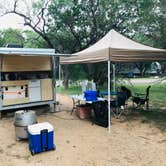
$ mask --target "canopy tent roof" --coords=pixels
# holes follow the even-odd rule
[[[150,61],[166,61],[166,50],[155,48],[141,44],[130,39],[124,36],[112,29],[101,39],[93,45],[88,48],[74,54],[73,53],[71,57],[61,57],[60,59],[60,63],[62,64],[66,64],[87,63],[92,63],[106,61],[111,60],[109,61],[117,62],[121,62]]]

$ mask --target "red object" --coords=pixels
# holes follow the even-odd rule
[[[84,105],[80,105],[78,106],[77,107],[76,112],[77,116],[81,119],[86,119],[91,118],[92,115],[91,108],[92,107]]]

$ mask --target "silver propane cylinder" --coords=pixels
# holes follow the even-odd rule
[[[14,121],[14,122],[16,137],[17,140],[23,139],[27,139],[28,138],[28,134],[27,129],[28,125],[31,125],[37,123],[37,121],[35,111],[30,110],[26,111],[28,110],[24,111],[26,110],[22,110],[15,112]]]

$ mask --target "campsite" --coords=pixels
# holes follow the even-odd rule
[[[141,1],[120,0],[116,1],[104,0],[31,0],[8,0],[4,1],[0,0],[0,166],[55,166],[112,166],[165,166],[166,162],[166,66],[166,33],[165,28],[166,24],[166,2],[161,0]]]

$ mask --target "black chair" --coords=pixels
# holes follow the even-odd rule
[[[128,97],[126,93],[124,92],[118,92],[116,97],[114,101],[111,101],[110,105],[111,107],[111,111],[113,114],[115,118],[119,118],[122,114],[123,113],[125,112],[127,105],[126,101],[128,100]]]
[[[104,127],[108,127],[108,102],[106,101],[97,101],[99,102],[94,102],[93,104],[94,116],[95,114],[93,121],[94,123],[100,126]]]
[[[148,111],[149,107],[149,94],[151,86],[148,86],[146,89],[146,93],[144,94],[136,93],[135,97],[134,95],[132,99],[133,103],[133,107],[136,103],[136,108],[141,107],[139,106],[144,106],[146,103],[146,108]]]

